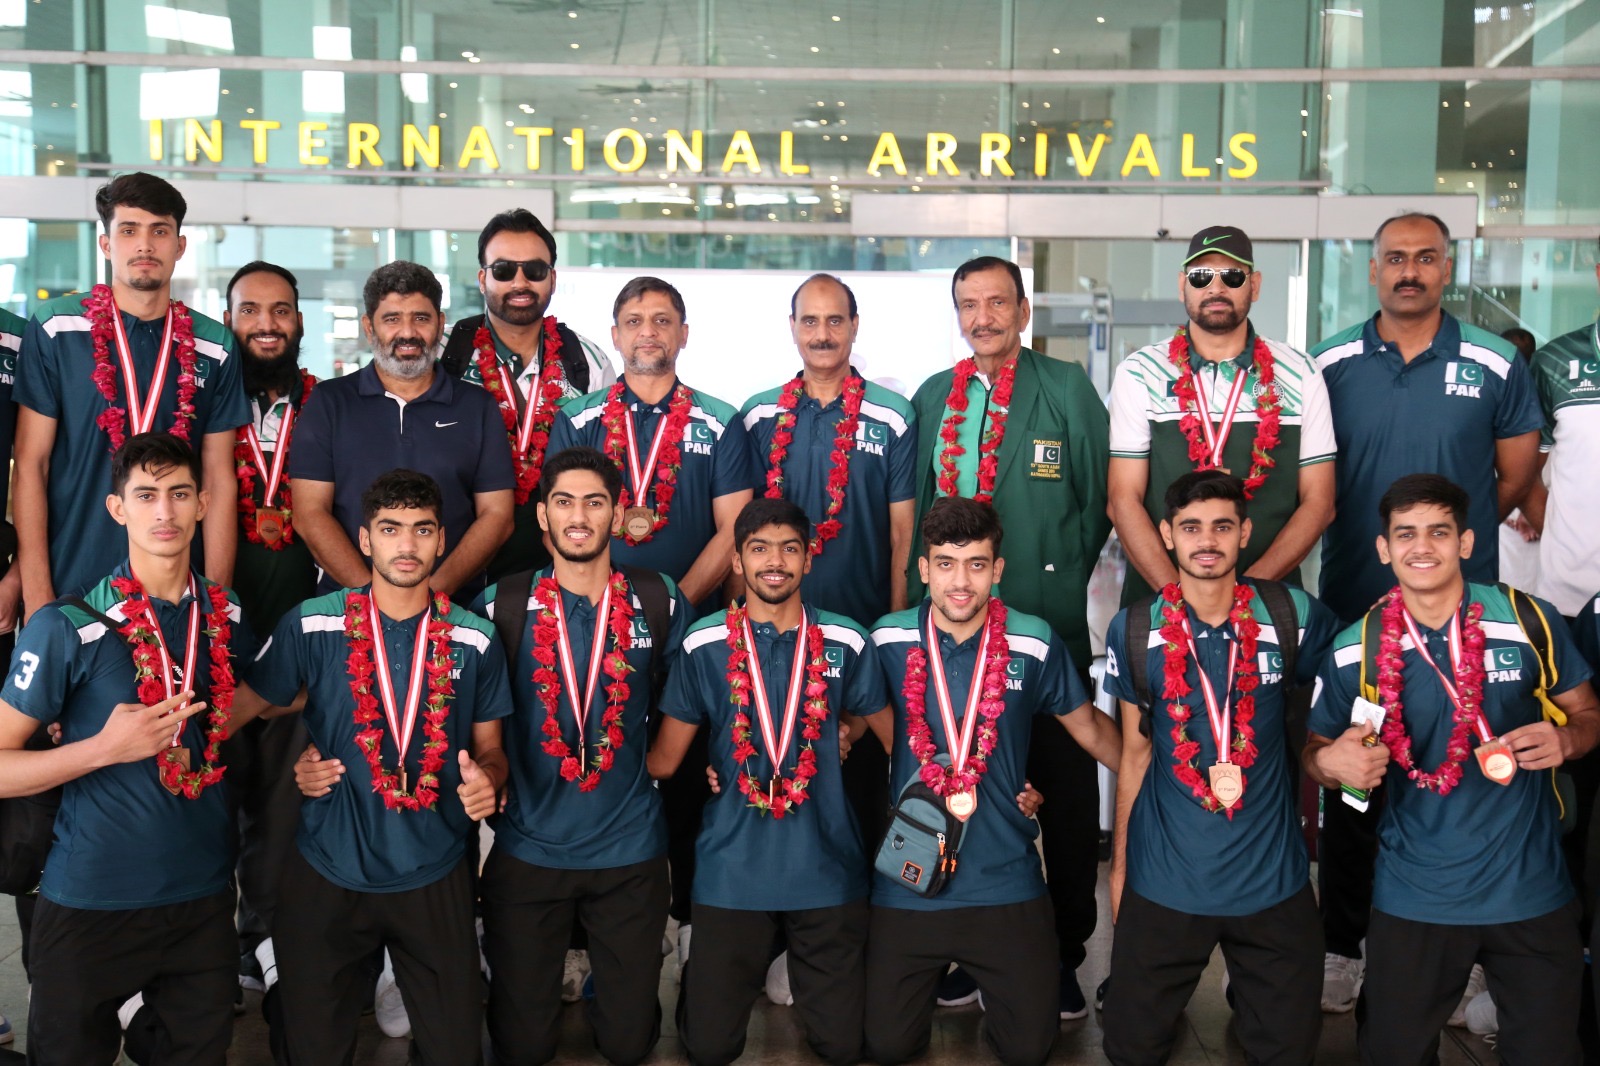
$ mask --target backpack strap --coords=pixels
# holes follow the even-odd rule
[[[628,581],[630,587],[640,600],[652,638],[650,661],[653,694],[659,694],[665,680],[662,669],[663,647],[670,631],[671,608],[666,581],[658,571],[640,567],[624,565],[618,567]]]
[[[1500,582],[1499,587],[1507,596],[1515,613],[1520,627],[1534,649],[1539,668],[1540,679],[1534,695],[1540,700],[1543,716],[1559,726],[1566,724],[1566,714],[1549,699],[1549,689],[1559,682],[1559,673],[1553,657],[1553,639],[1548,620],[1535,600],[1523,592]]]
[[[484,324],[485,316],[480,314],[461,319],[452,327],[440,360],[441,367],[452,377],[459,379],[470,364],[475,352],[475,339],[477,330]]]
[[[1148,648],[1151,631],[1151,613],[1155,600],[1153,595],[1144,597],[1128,606],[1125,630],[1125,649],[1127,653],[1129,679],[1135,694],[1135,702],[1142,712],[1139,724],[1141,733],[1148,738],[1151,734],[1150,711],[1153,705],[1148,666]]]
[[[590,392],[590,366],[587,354],[577,334],[564,324],[557,321],[557,329],[561,343],[560,354],[566,379],[580,395]]]
[[[69,606],[88,615],[101,623],[127,645],[131,647],[131,640],[121,632],[120,624],[113,619],[89,605],[84,599],[78,596],[67,596],[61,598],[58,602],[65,606]]]
[[[1297,663],[1299,647],[1299,623],[1298,612],[1288,586],[1281,581],[1252,579],[1252,584],[1265,606],[1278,638],[1278,643],[1283,660],[1283,686],[1285,691],[1297,686]]]
[[[508,574],[497,583],[493,623],[506,651],[508,664],[516,656],[526,624],[528,601],[532,590],[534,571],[530,569]]]
[[[1375,704],[1380,702],[1376,687],[1378,646],[1382,630],[1381,605],[1373,608],[1363,616],[1361,624],[1361,642],[1362,652],[1360,674],[1359,695]]]

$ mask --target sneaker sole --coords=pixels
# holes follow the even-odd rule
[[[1084,1018],[1088,1015],[1089,1009],[1086,1004],[1085,1007],[1076,1011],[1068,1011],[1064,1010],[1060,1011],[1059,1016],[1060,1020],[1076,1020]]]
[[[1321,1004],[1321,1009],[1323,1013],[1332,1014],[1339,1014],[1348,1013],[1353,1010],[1355,1003],[1355,999],[1338,1005],[1331,1005],[1324,1000]]]
[[[942,998],[936,999],[936,1004],[941,1007],[950,1007],[963,1006],[977,1001],[980,995],[979,991],[975,990],[962,998],[946,999]]]

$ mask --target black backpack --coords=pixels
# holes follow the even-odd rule
[[[456,322],[452,328],[440,359],[441,366],[453,377],[459,379],[474,359],[476,331],[484,324],[485,315],[474,315]],[[588,358],[576,333],[563,324],[558,323],[557,328],[561,341],[561,360],[566,379],[580,395],[591,391]]]

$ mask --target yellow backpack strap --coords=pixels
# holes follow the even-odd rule
[[[1549,689],[1559,683],[1559,673],[1554,659],[1553,646],[1554,640],[1547,617],[1536,601],[1525,593],[1503,584],[1520,627],[1534,650],[1539,669],[1539,683],[1534,694],[1540,702],[1543,717],[1558,726],[1566,725],[1567,716],[1549,697]]]
[[[1369,631],[1375,611],[1370,611],[1362,617],[1361,630],[1361,650],[1359,690],[1362,697],[1375,704],[1380,702],[1374,678],[1369,677],[1369,664],[1372,664],[1372,670],[1375,674],[1376,648],[1369,644]]]

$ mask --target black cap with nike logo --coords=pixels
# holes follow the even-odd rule
[[[1212,226],[1199,231],[1192,237],[1183,262],[1185,266],[1202,255],[1216,253],[1225,255],[1253,269],[1253,246],[1249,237],[1239,228],[1232,226]]]

